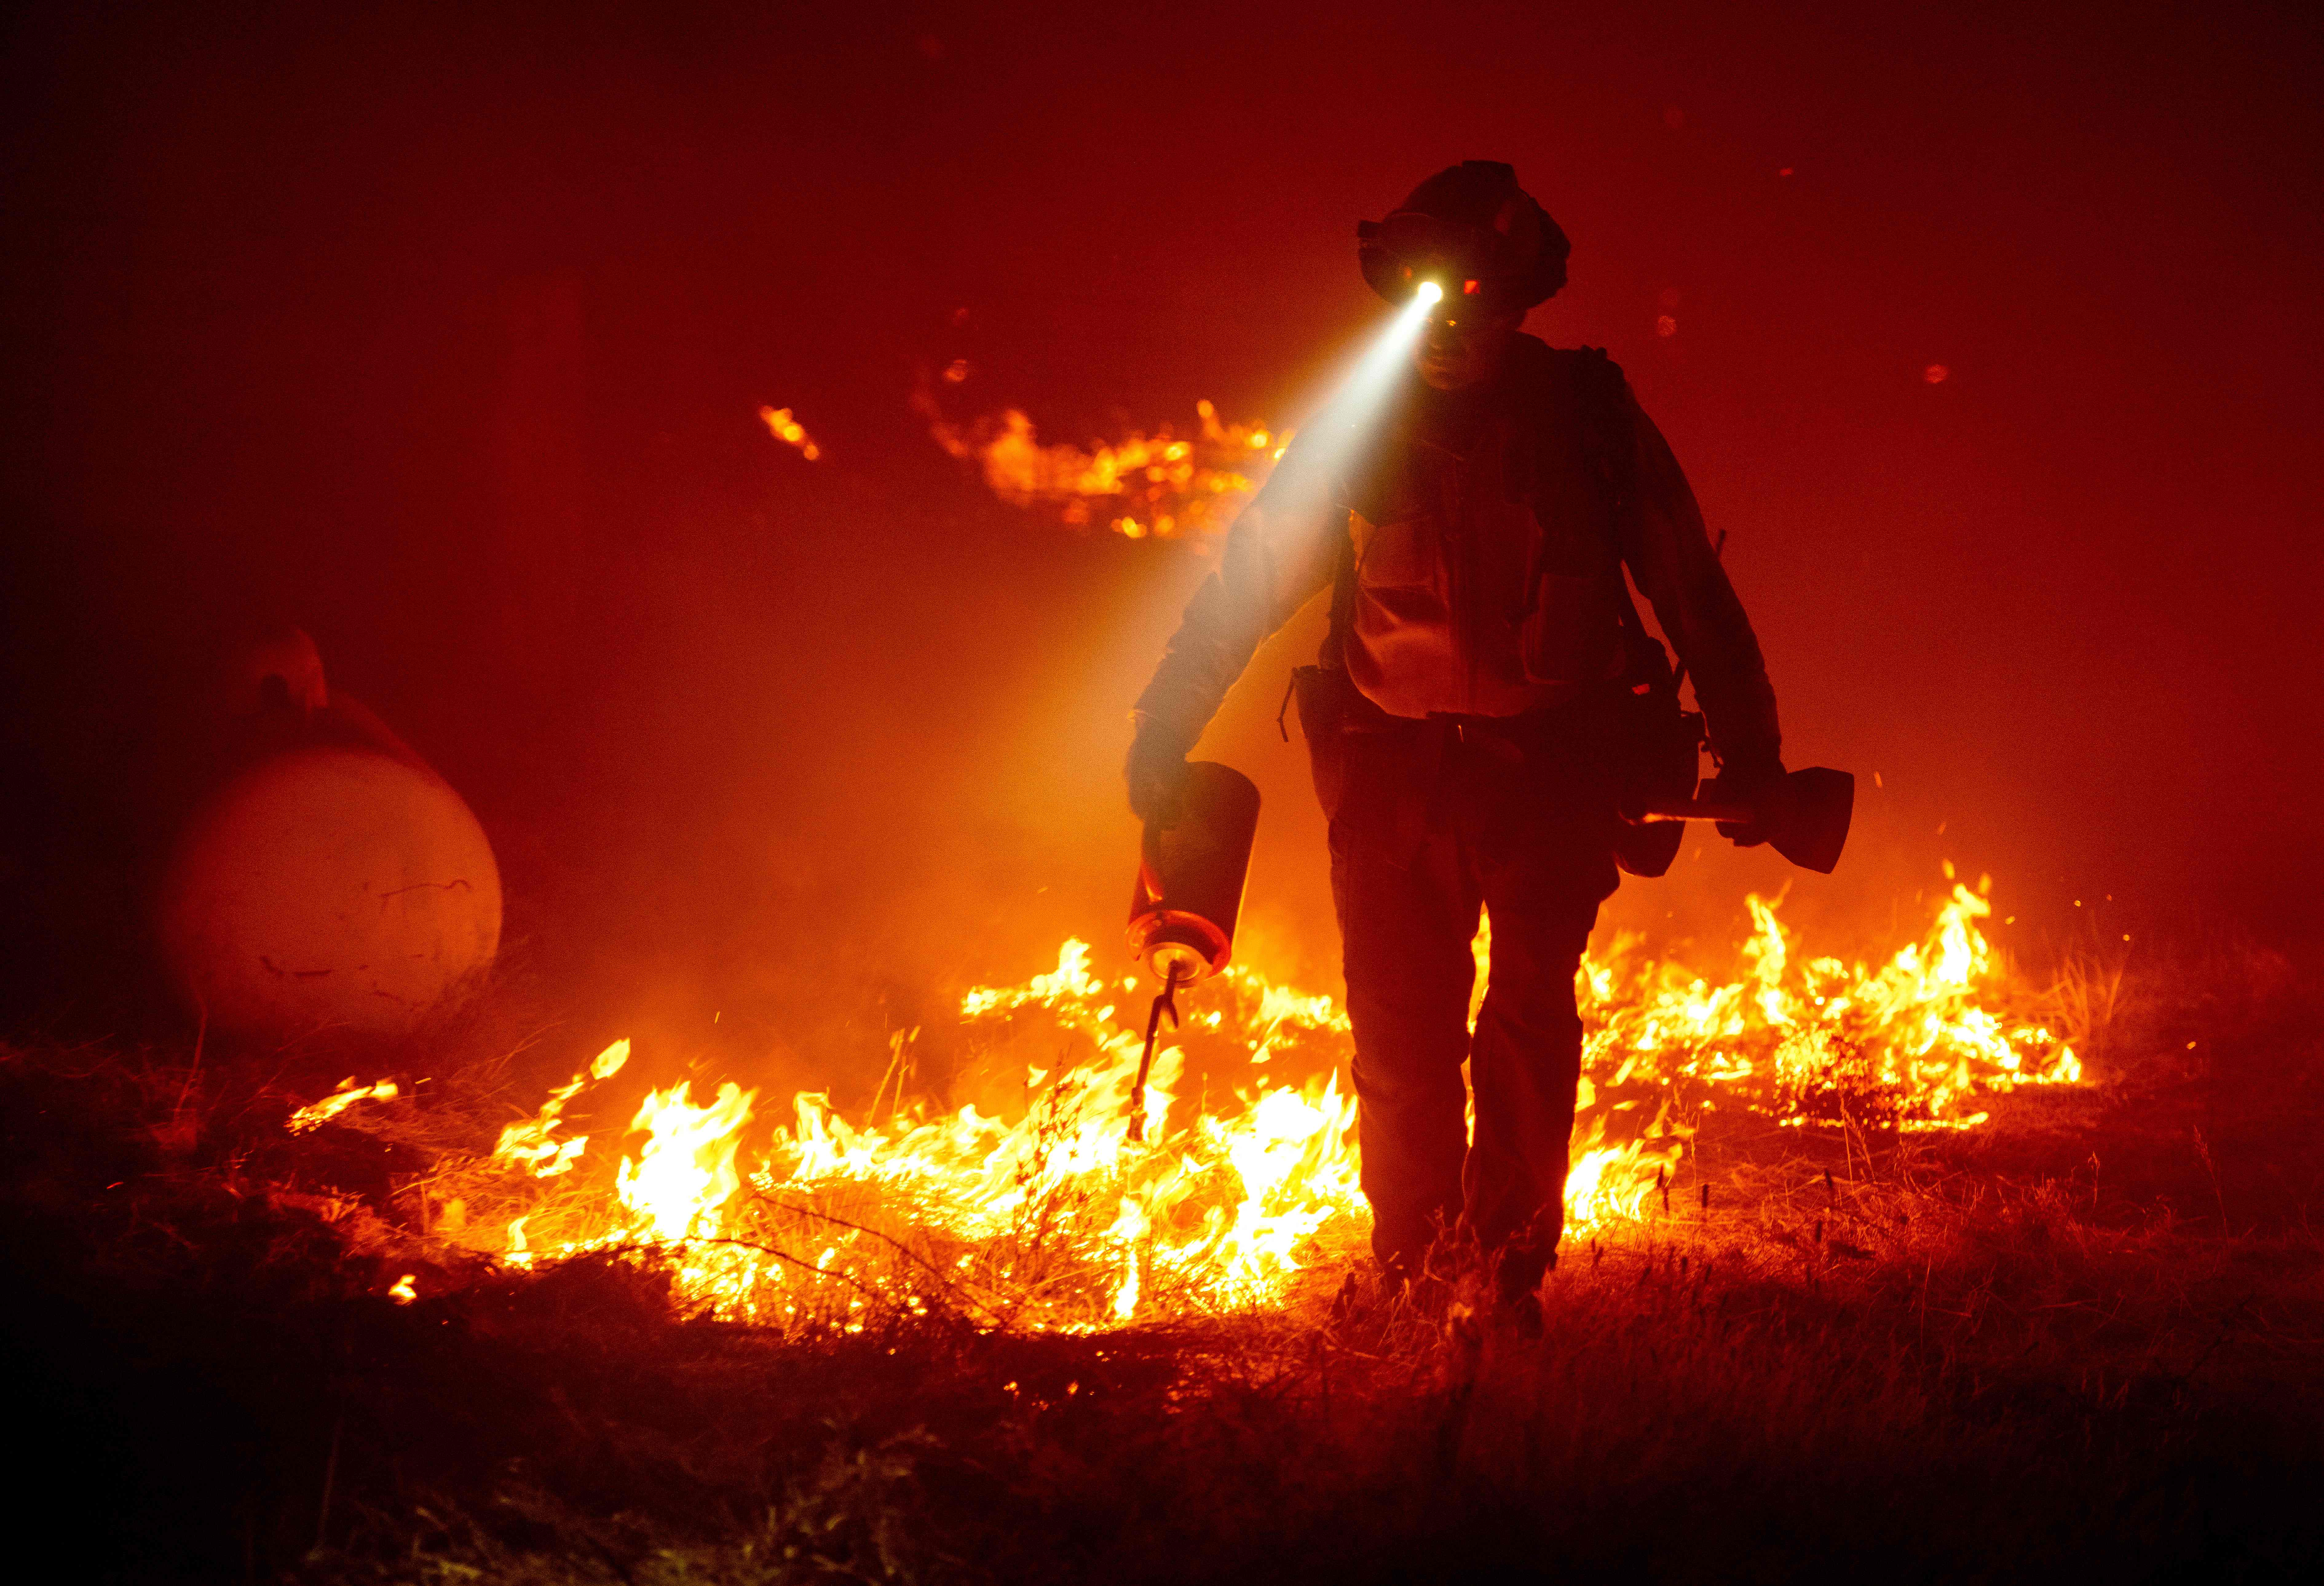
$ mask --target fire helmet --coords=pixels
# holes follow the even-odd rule
[[[1571,244],[1563,231],[1534,198],[1518,186],[1512,166],[1499,161],[1468,161],[1425,179],[1386,219],[1358,223],[1359,259],[1365,278],[1377,292],[1392,302],[1405,302],[1423,280],[1435,280],[1449,300],[1467,299],[1492,310],[1528,309],[1550,298],[1565,284]]]

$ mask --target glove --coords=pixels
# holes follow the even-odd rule
[[[1187,771],[1185,751],[1175,736],[1162,731],[1148,721],[1141,720],[1127,759],[1125,772],[1130,808],[1140,821],[1150,825],[1169,826],[1183,814]]]
[[[1745,822],[1717,822],[1715,830],[1741,847],[1758,846],[1767,842],[1776,809],[1786,790],[1785,773],[1779,761],[1758,765],[1723,765],[1717,775],[1701,791],[1705,802],[1729,802],[1739,804],[1754,812],[1751,819]]]

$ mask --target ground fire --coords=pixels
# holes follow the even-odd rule
[[[1089,945],[1068,940],[1054,969],[1013,986],[971,989],[961,1013],[1000,1065],[1026,1051],[1021,1103],[997,1116],[970,1104],[945,1112],[906,1093],[914,1031],[898,1033],[890,1070],[868,1110],[847,1118],[823,1093],[799,1093],[778,1109],[734,1081],[654,1091],[614,1141],[567,1128],[566,1108],[626,1064],[631,1047],[620,1040],[502,1137],[491,1157],[441,1164],[430,1178],[438,1229],[467,1248],[522,1268],[613,1249],[670,1259],[687,1293],[726,1317],[779,1327],[839,1323],[881,1301],[1007,1329],[1089,1331],[1139,1321],[1239,1311],[1281,1302],[1328,1250],[1352,1246],[1361,1229],[1351,1099],[1342,1085],[1348,1022],[1332,997],[1300,993],[1238,965],[1206,983],[1139,1099],[1148,1146],[1132,1145],[1122,1120],[1140,1048],[1141,981],[1097,973]],[[1702,1112],[1743,1107],[1787,1125],[1839,1124],[1901,1131],[1971,1130],[1987,1120],[1988,1099],[2021,1086],[2078,1083],[2082,1065],[2070,1047],[2025,1010],[1980,926],[1990,913],[1986,890],[1954,881],[1925,936],[1875,964],[1810,954],[1783,925],[1775,902],[1754,896],[1741,975],[1713,981],[1618,935],[1586,961],[1580,990],[1589,1032],[1573,1170],[1566,1189],[1572,1238],[1635,1217],[1673,1178]],[[1240,1056],[1254,1078],[1230,1096],[1185,1093],[1189,1054]],[[300,1116],[320,1116],[394,1091],[350,1084]],[[522,1207],[499,1223],[469,1213],[489,1203]],[[1489,924],[1475,944],[1480,972],[1489,964]]]

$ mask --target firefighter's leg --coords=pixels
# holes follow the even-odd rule
[[[1489,983],[1471,1049],[1477,1124],[1464,1174],[1464,1216],[1482,1248],[1499,1254],[1505,1293],[1530,1292],[1554,1256],[1563,1226],[1563,1200],[1580,1065],[1582,1029],[1575,1001],[1575,974],[1601,901],[1614,890],[1618,879],[1612,857],[1587,830],[1548,829],[1483,857],[1481,878],[1491,936]]]
[[[1462,1070],[1468,1050],[1467,1010],[1475,974],[1470,945],[1479,916],[1479,895],[1453,840],[1435,834],[1416,844],[1370,843],[1335,822],[1332,872],[1355,1047],[1353,1076],[1359,1101],[1362,1186],[1373,1211],[1375,1254],[1390,1271],[1413,1272],[1436,1234],[1458,1222],[1465,1140],[1466,1089]]]

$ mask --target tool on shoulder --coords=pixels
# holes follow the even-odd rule
[[[1130,914],[1129,948],[1163,982],[1150,1010],[1143,1054],[1128,1103],[1130,1139],[1143,1141],[1147,1083],[1164,1014],[1177,1027],[1176,991],[1227,967],[1246,882],[1260,802],[1257,786],[1238,771],[1213,761],[1188,762],[1183,800],[1173,821],[1146,825]]]

